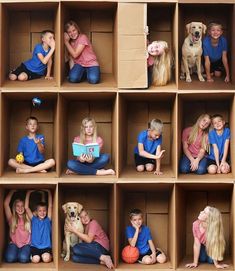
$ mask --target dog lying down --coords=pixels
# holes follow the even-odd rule
[[[74,225],[78,231],[82,233],[84,232],[84,228],[81,222],[79,215],[83,207],[82,205],[76,202],[68,202],[61,207],[66,215],[64,227],[64,232],[65,238],[63,242],[63,252],[61,253],[61,257],[63,257],[65,262],[70,260],[70,249],[75,245],[80,242],[81,242],[76,234],[69,232],[66,230],[66,226],[70,223]]]

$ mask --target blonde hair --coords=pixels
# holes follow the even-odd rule
[[[220,211],[216,208],[208,206],[209,210],[208,217],[206,223],[207,223],[206,234],[206,247],[207,253],[213,260],[222,261],[225,250],[225,243],[223,225],[222,221],[222,217]]]
[[[152,81],[154,86],[163,86],[167,84],[167,82],[169,82],[171,78],[171,60],[170,53],[167,42],[165,41],[156,41],[156,43],[160,43],[164,48],[164,50],[163,54],[156,56],[154,56],[154,61],[152,77]]]
[[[217,26],[218,26],[222,29],[220,30],[223,30],[223,27],[221,23],[217,22],[211,22],[208,26],[207,30],[208,28],[208,34],[209,32],[210,31],[212,27]]]
[[[150,125],[149,125],[151,130],[154,130],[161,134],[163,129],[163,122],[162,124],[161,120],[157,119],[152,119],[150,123]]]
[[[12,209],[12,219],[10,227],[10,232],[14,234],[18,225],[18,222],[19,218],[16,212],[16,205],[18,202],[22,202],[25,203],[20,199],[16,199],[13,204]],[[30,220],[25,211],[24,210],[23,218],[25,231],[31,232],[31,224]]]
[[[209,117],[207,118],[211,119],[209,115],[207,114],[203,114],[199,116],[196,122],[192,127],[191,131],[189,135],[188,142],[189,144],[193,144],[196,140],[198,135],[199,128],[199,124],[202,119],[206,117]],[[204,130],[203,131],[202,139],[201,141],[201,145],[204,150],[208,152],[209,150],[208,138],[209,126]]]
[[[74,26],[77,30],[80,35],[81,33],[81,31],[78,25],[75,21],[72,20],[68,21],[65,25],[65,31],[67,32],[69,27]]]
[[[90,117],[89,117],[82,119],[82,123],[80,129],[80,143],[84,144],[85,142],[85,127],[89,121],[90,122],[91,122],[94,128],[93,136],[92,141],[93,143],[97,142],[97,127],[96,123],[94,119]]]

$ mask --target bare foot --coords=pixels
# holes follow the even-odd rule
[[[17,174],[24,173],[28,173],[24,171],[26,170],[25,169],[17,168],[16,167],[16,172]]]
[[[76,173],[69,169],[66,170],[66,175],[76,174]]]
[[[106,266],[107,268],[111,269],[115,268],[114,267],[111,257],[108,255],[101,255],[100,259],[102,263],[103,262]]]
[[[97,170],[96,175],[100,176],[109,175],[115,175],[115,171],[113,169],[109,169],[105,170],[106,169],[99,169],[101,170]]]
[[[47,173],[47,170],[43,170],[41,171],[39,172],[41,173]]]

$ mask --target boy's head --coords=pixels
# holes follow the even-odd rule
[[[39,219],[43,220],[47,215],[47,204],[44,202],[39,202],[37,205],[36,210],[35,212]]]
[[[218,22],[213,22],[209,24],[208,28],[208,32],[209,36],[210,36],[214,39],[219,39],[219,38],[223,33],[223,29],[222,24],[221,24]]]
[[[38,128],[38,119],[36,117],[30,116],[30,117],[26,119],[26,130],[31,133],[36,133],[36,132]]]
[[[163,128],[163,122],[162,124],[161,120],[157,119],[153,119],[152,121],[151,119],[149,130],[149,137],[154,140],[158,139],[161,136]]]
[[[45,30],[41,32],[41,39],[42,43],[43,43],[49,46],[52,40],[54,40],[54,32],[51,30]]]
[[[134,224],[138,226],[139,228],[143,223],[143,214],[141,210],[139,209],[132,209],[129,214],[129,218],[132,224]]]
[[[225,122],[222,115],[218,114],[216,114],[212,116],[212,124],[214,129],[220,131],[218,130],[223,130],[224,126],[225,126]]]

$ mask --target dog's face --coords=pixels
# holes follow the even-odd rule
[[[198,41],[202,38],[202,34],[205,34],[206,32],[206,25],[205,25],[201,22],[192,22],[186,25],[186,27],[187,33],[192,36],[193,41]]]
[[[68,202],[62,206],[62,210],[63,209],[65,214],[71,219],[69,220],[74,220],[78,217],[80,213],[83,208],[84,207],[80,204],[76,202]]]

